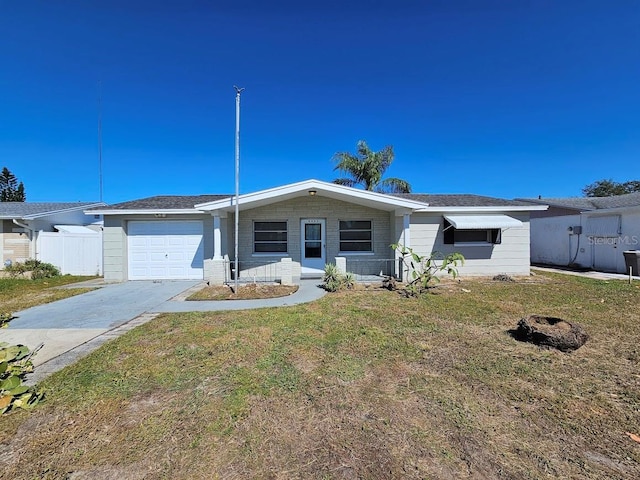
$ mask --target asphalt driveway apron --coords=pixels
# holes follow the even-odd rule
[[[35,366],[39,365],[75,347],[113,330],[174,297],[199,283],[198,281],[137,281],[114,284],[107,284],[90,292],[14,313],[17,318],[11,321],[8,328],[0,330],[0,341],[25,345],[32,349],[44,342],[43,347],[33,359]]]

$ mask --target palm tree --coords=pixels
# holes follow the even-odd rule
[[[410,193],[411,187],[409,183],[404,180],[397,178],[382,179],[382,177],[394,159],[393,146],[387,146],[377,152],[372,151],[364,140],[359,140],[357,144],[357,153],[341,152],[336,153],[332,159],[336,164],[335,169],[349,176],[348,177],[335,179],[333,183],[351,187],[362,185],[366,190],[384,193]]]

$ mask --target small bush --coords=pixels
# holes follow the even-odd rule
[[[323,287],[330,292],[334,292],[344,288],[351,289],[355,284],[355,275],[351,272],[347,272],[343,275],[335,264],[326,264],[325,267],[323,279]]]
[[[33,371],[33,364],[31,359],[42,346],[42,344],[30,352],[28,347],[20,344],[12,345],[6,342],[0,342],[0,414],[4,414],[16,408],[29,409],[34,407],[43,399],[44,393],[35,386],[27,386],[23,384],[24,377]],[[9,313],[0,313],[0,320],[5,322],[3,326],[15,317]]]
[[[49,263],[38,261],[40,260],[29,259],[23,263],[17,262],[4,268],[12,278],[16,278],[19,276],[24,276],[27,272],[31,272],[31,279],[52,278],[61,275],[60,270],[55,266]]]

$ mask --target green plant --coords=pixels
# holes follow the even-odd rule
[[[0,328],[6,328],[11,320],[15,318],[12,313],[0,313]]]
[[[37,405],[44,395],[42,391],[38,390],[36,386],[31,386],[23,385],[23,379],[26,374],[33,371],[33,364],[31,359],[40,347],[30,352],[27,346],[21,345],[11,345],[3,341],[0,345],[0,414],[4,414],[16,408],[29,409]]]
[[[33,259],[29,259],[24,262],[16,262],[6,267],[5,269],[13,279],[19,276],[24,276],[26,272],[31,272],[31,279],[38,279],[55,277],[61,274],[60,270],[52,264]]]
[[[455,278],[458,276],[458,265],[464,265],[464,256],[456,252],[446,255],[444,255],[439,252],[433,252],[429,255],[420,256],[409,247],[398,244],[394,244],[390,246],[401,255],[401,259],[403,263],[408,269],[408,274],[412,280],[405,286],[405,291],[408,295],[415,296],[423,293],[429,289],[432,283],[438,283],[440,280],[437,274],[440,272],[445,272]]]
[[[323,280],[323,287],[330,292],[334,292],[344,288],[351,289],[355,284],[355,275],[351,272],[347,272],[342,274],[336,265],[331,263],[325,265]]]

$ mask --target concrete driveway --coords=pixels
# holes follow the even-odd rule
[[[113,330],[146,312],[150,311],[179,294],[202,282],[194,281],[137,281],[117,284],[108,284],[87,293],[14,313],[18,317],[11,321],[8,328],[0,330],[0,341],[25,345],[32,349],[44,342],[43,347],[33,359],[34,365],[39,365],[93,339]]]

